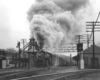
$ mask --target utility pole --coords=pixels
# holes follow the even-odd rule
[[[19,61],[18,59],[19,65],[18,65],[20,69],[20,40],[17,44],[17,46],[19,50],[18,54],[19,52],[19,59],[18,57]]]
[[[78,59],[78,66],[80,69],[79,65],[80,67],[80,52],[78,50],[78,56],[79,54]],[[78,44],[80,44],[80,39],[81,35],[78,35]]]
[[[71,58],[72,60],[72,55],[70,53],[70,67],[72,64]]]
[[[92,21],[94,22],[86,22],[88,25],[85,26],[92,26],[92,28],[90,27],[85,29],[88,29],[87,32],[92,32],[93,34],[93,56],[92,63],[93,61],[92,67],[95,68],[95,37],[94,33],[97,31],[100,31],[100,28],[100,27],[94,27],[96,26],[100,26],[100,25],[99,25],[95,23],[100,23],[100,22],[96,22]],[[91,29],[92,29],[92,31],[88,30]],[[99,30],[95,30],[95,29],[99,29]],[[90,25],[91,24],[93,25]]]
[[[93,68],[95,68],[95,48],[94,45],[95,47],[94,36],[94,22],[92,23],[93,27]]]
[[[79,63],[80,53],[79,55],[80,52],[78,50],[78,46],[77,49],[78,55],[77,64],[78,68],[79,67]],[[80,43],[80,39],[81,35],[77,35],[76,37],[77,41],[77,45]]]

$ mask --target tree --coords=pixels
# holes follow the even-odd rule
[[[6,56],[9,57],[7,56],[12,57],[12,55],[16,54],[17,52],[18,51],[13,48],[9,48],[5,50]]]
[[[11,53],[13,54],[17,52],[14,48],[9,48],[5,50],[6,52]]]
[[[17,63],[16,58],[17,54],[17,50],[16,50],[13,48],[9,48],[5,50],[6,55],[6,59],[9,59],[11,61],[8,63],[15,64],[15,68]]]

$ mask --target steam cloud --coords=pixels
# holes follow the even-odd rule
[[[88,0],[36,0],[36,3],[33,5],[31,7],[28,12],[28,19],[30,23],[31,37],[34,37],[37,41],[40,46],[42,46],[42,48],[47,47],[49,48],[49,51],[52,51],[54,47],[57,48],[60,46],[65,45],[66,45],[73,40],[76,34],[80,32],[80,29],[78,19],[76,15],[80,9],[81,9],[86,6],[89,2]]]

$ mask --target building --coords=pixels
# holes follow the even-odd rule
[[[0,69],[5,68],[6,68],[6,56],[5,51],[6,50],[0,49]]]
[[[91,45],[91,46],[83,51],[83,56],[85,68],[92,68],[93,66],[93,45]],[[95,68],[100,68],[100,47],[99,47],[95,45],[94,47],[95,57],[95,64],[94,62]]]
[[[35,66],[36,56],[37,50],[36,50],[34,46],[34,48],[32,47],[28,49],[27,54],[28,52],[29,63],[29,67],[34,67]]]

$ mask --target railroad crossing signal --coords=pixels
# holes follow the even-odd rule
[[[77,46],[77,51],[79,52],[83,51],[83,43],[78,43]]]

